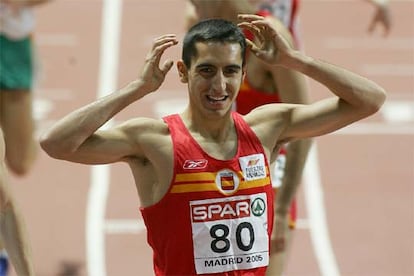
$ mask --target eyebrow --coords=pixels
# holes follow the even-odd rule
[[[210,67],[217,67],[215,66],[210,63],[200,63],[202,64],[198,64],[195,68]],[[239,71],[242,67],[240,65],[236,64],[233,64],[225,66],[225,68],[239,69]]]

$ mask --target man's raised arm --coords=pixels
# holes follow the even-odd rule
[[[115,140],[121,136],[115,132],[108,132],[108,136],[104,137],[97,137],[96,133],[98,129],[115,115],[132,103],[138,100],[148,94],[157,90],[163,82],[167,73],[173,65],[173,61],[167,60],[160,69],[159,64],[162,55],[166,49],[178,43],[175,35],[170,34],[159,37],[155,40],[152,49],[147,55],[141,75],[135,80],[131,82],[121,89],[74,111],[60,120],[46,132],[41,136],[41,147],[51,156],[58,159],[79,160],[76,155],[81,148],[84,152],[79,154],[85,156],[89,149],[97,150],[98,144],[104,144],[105,139],[111,137]],[[107,146],[116,147],[115,143],[109,143],[102,147],[116,155],[116,149],[111,149]],[[108,159],[112,159],[109,155]]]

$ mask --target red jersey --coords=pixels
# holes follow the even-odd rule
[[[276,103],[281,103],[280,97],[278,93],[273,93],[271,94],[252,88],[248,82],[247,77],[244,77],[243,81],[239,90],[239,93],[236,99],[235,103],[235,107],[237,112],[244,115],[248,113],[253,109],[257,107],[261,106],[265,104]]]
[[[237,143],[238,147],[236,155],[231,160],[217,160],[206,153],[191,135],[178,115],[171,115],[163,118],[170,130],[174,151],[174,175],[168,192],[157,204],[140,209],[146,226],[148,242],[153,249],[154,267],[156,275],[208,275],[218,273],[222,275],[265,275],[269,259],[270,236],[273,228],[273,205],[274,197],[269,172],[269,165],[263,148],[258,138],[239,114],[231,113],[238,136]]]

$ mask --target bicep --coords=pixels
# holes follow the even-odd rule
[[[275,86],[278,92],[283,103],[304,104],[309,103],[309,96],[308,89],[305,76],[299,72],[289,69],[282,67],[274,67],[272,70],[272,74]]]
[[[341,99],[336,97],[326,99],[307,105],[299,105],[291,108],[286,117],[286,127],[281,136],[282,140],[286,141],[319,136],[333,132],[354,122],[360,119],[361,115],[347,103]]]
[[[106,164],[121,161],[126,157],[137,153],[137,145],[123,127],[119,127],[109,130],[99,130],[89,137],[83,144],[78,147],[76,151],[63,158],[66,160],[79,163],[90,164]]]

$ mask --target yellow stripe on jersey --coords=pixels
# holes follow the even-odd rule
[[[221,191],[217,186],[214,180],[213,182],[207,181],[200,181],[200,183],[173,184],[175,185],[171,188],[171,193],[179,193],[196,192],[217,191]],[[235,192],[238,190],[242,190],[269,185],[271,184],[270,177],[264,177],[266,178],[256,180],[248,181],[241,181],[237,190],[233,191]],[[205,183],[208,182],[210,183]]]
[[[203,182],[214,182],[216,177],[216,173],[208,172],[204,172],[200,173],[189,173],[177,174],[175,178],[175,181],[176,183],[181,182],[194,182],[198,181]]]
[[[215,184],[216,183],[198,183],[194,184],[186,184],[174,185],[171,190],[171,193],[179,193],[196,192],[215,191],[219,190],[218,189]]]

